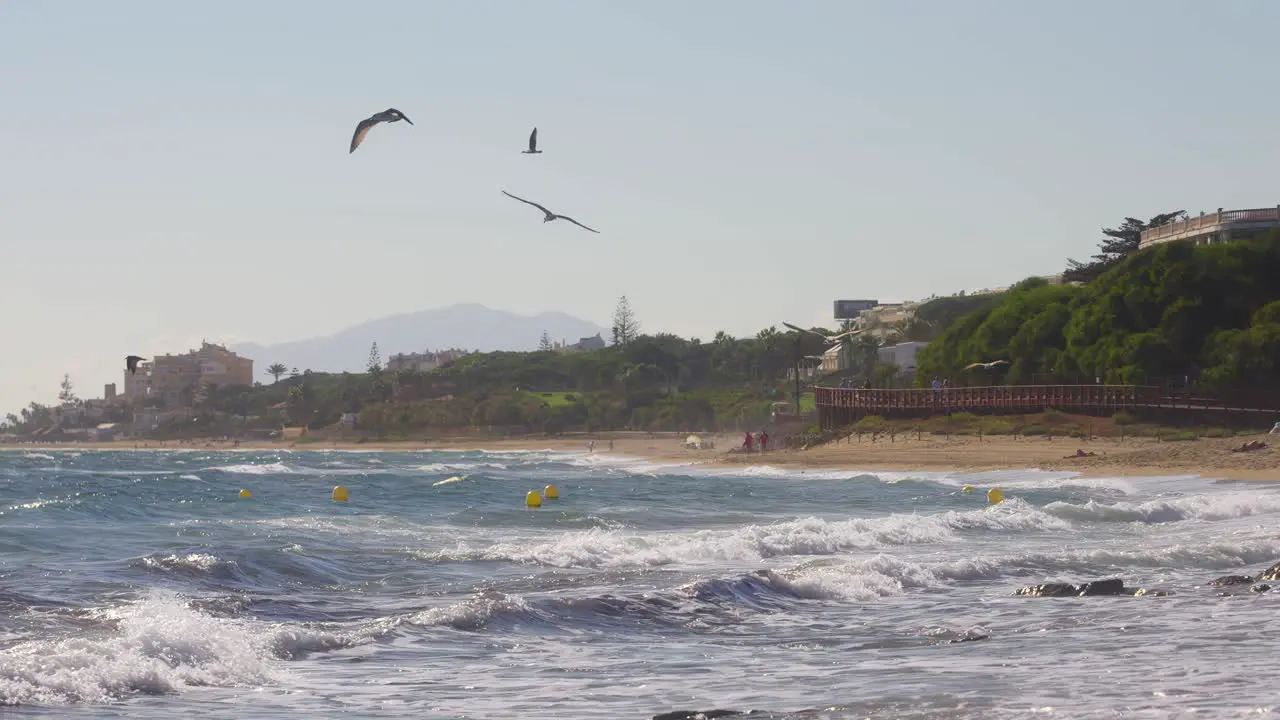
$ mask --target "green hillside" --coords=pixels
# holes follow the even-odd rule
[[[936,375],[969,385],[1088,380],[1098,377],[1109,383],[1155,383],[1165,378],[1185,376],[1193,383],[1221,390],[1280,391],[1276,360],[1280,344],[1280,233],[1273,232],[1254,241],[1201,246],[1172,242],[1129,255],[1086,284],[1057,286],[1029,279],[997,297],[997,301],[957,320],[919,355],[921,381]],[[991,370],[963,370],[966,364],[1006,358],[1012,365]]]

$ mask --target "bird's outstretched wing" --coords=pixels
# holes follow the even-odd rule
[[[599,231],[593,229],[567,216],[559,215],[554,216],[560,219],[566,220],[578,226],[595,233],[599,234]]]
[[[966,370],[972,369],[983,366],[983,363],[972,363],[962,368]]]
[[[349,154],[354,152],[363,141],[368,133],[379,121],[377,115],[364,119],[357,125],[350,144]]]
[[[538,131],[536,127],[533,129],[529,138],[529,150],[531,153],[536,151],[537,137]]]
[[[825,337],[820,334],[812,330],[803,328],[786,322],[781,323],[786,327],[797,332]]]
[[[509,197],[533,206],[541,210],[548,215],[555,215],[539,204],[519,197],[511,194],[504,190],[502,192]]]
[[[859,334],[863,331],[860,329],[856,329],[832,336],[827,336],[826,339],[830,342],[837,342],[844,338]]]

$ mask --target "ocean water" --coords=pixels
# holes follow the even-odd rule
[[[552,452],[84,452],[0,452],[0,703],[4,717],[241,718],[245,717],[640,718],[679,709],[753,709],[775,718],[1231,717],[1272,713],[1277,697],[1280,594],[1243,592],[1223,596],[1205,583],[1227,573],[1256,573],[1280,559],[1280,484],[1217,482],[1198,478],[1076,479],[1065,473],[899,474],[660,465],[600,454]],[[1175,593],[1168,597],[1029,598],[1011,595],[1022,584],[1107,578]],[[524,493],[552,482],[562,494],[536,511],[523,508]],[[1007,501],[988,507],[982,490],[1002,487]],[[347,504],[329,500],[335,483],[351,490]]]

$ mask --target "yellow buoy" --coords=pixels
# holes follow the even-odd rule
[[[247,489],[241,489],[239,492],[239,497],[242,499],[247,499],[251,497],[251,492]]]
[[[536,508],[542,506],[542,496],[535,490],[530,490],[526,496],[526,506],[529,508]]]
[[[348,501],[349,495],[348,491],[344,486],[338,485],[333,488],[332,495],[332,501],[344,502]]]
[[[543,495],[547,499],[558,499],[559,495],[557,486],[553,484],[545,486]]]
[[[1003,492],[998,488],[990,488],[987,493],[987,499],[990,504],[997,504],[1003,501]]]
[[[975,488],[971,485],[965,485],[963,486],[962,491],[964,493],[968,493],[972,492]]]

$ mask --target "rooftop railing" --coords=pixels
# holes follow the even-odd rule
[[[1212,228],[1239,223],[1248,223],[1267,222],[1280,223],[1280,206],[1268,208],[1229,210],[1219,209],[1212,213],[1202,213],[1196,217],[1188,217],[1146,230],[1141,233],[1141,244],[1146,245],[1152,242]]]

